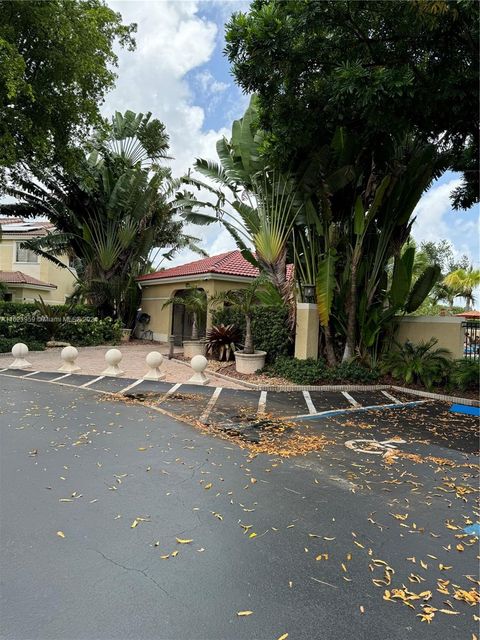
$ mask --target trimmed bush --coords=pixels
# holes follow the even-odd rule
[[[272,362],[279,356],[286,355],[292,352],[293,345],[288,327],[288,311],[283,307],[275,307],[259,306],[252,312],[252,332],[255,349],[259,350],[263,350],[267,352],[267,362]],[[228,325],[232,324],[238,327],[241,332],[243,341],[245,334],[245,320],[242,314],[235,310],[227,307],[217,310],[213,314],[213,322],[215,325],[220,324]]]
[[[0,336],[0,353],[9,353],[14,345],[22,340],[11,338],[7,338]],[[30,351],[41,351],[45,350],[45,345],[43,342],[39,342],[32,340],[27,339],[23,341],[28,347]]]
[[[110,318],[98,319],[89,307],[79,305],[72,308],[69,313],[69,318],[81,318],[73,322],[67,322],[59,325],[56,340],[68,342],[75,346],[92,346],[111,343],[118,343],[121,339],[122,330],[121,321],[114,321]],[[4,351],[9,351],[15,342],[24,342],[32,350],[29,344],[44,345],[50,338],[49,322],[36,322],[34,316],[36,310],[35,305],[27,303],[0,303],[0,316],[6,319],[0,320],[0,336],[5,346]],[[67,313],[68,305],[57,305],[54,309],[62,309]]]
[[[296,384],[306,385],[325,384],[337,384],[346,382],[356,384],[368,384],[375,383],[379,377],[378,371],[366,368],[354,362],[342,364],[329,368],[323,360],[308,359],[304,360],[300,360],[290,357],[280,356],[273,364],[267,365],[261,372],[270,377],[282,377]]]

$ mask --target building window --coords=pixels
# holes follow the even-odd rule
[[[7,302],[11,302],[12,300],[12,293],[8,292],[3,294],[3,301]]]
[[[32,251],[28,249],[21,247],[21,243],[16,243],[16,263],[30,263],[37,264],[39,261],[39,257]]]

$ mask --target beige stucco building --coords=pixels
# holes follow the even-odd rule
[[[142,311],[150,316],[150,321],[147,328],[152,331],[154,340],[164,341],[168,340],[169,336],[174,335],[178,343],[190,337],[191,322],[182,305],[170,305],[163,308],[164,303],[174,296],[181,296],[187,286],[197,287],[204,290],[208,297],[219,293],[248,286],[254,278],[258,276],[258,270],[245,259],[238,250],[210,257],[142,276],[137,279],[142,289]],[[210,309],[206,318],[200,326],[200,333],[211,327],[212,321]]]
[[[46,221],[24,220],[20,218],[0,218],[1,233],[0,238],[0,280],[7,288],[5,299],[17,302],[32,302],[41,296],[48,304],[63,304],[67,298],[73,291],[76,280],[73,270],[65,269],[57,266],[48,260],[35,254],[21,246],[23,241],[51,233],[54,229],[53,225]],[[58,256],[59,260],[65,264],[69,264],[68,256]]]

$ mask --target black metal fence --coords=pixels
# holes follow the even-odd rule
[[[461,323],[464,330],[464,357],[470,359],[476,360],[480,359],[480,321],[466,321]]]

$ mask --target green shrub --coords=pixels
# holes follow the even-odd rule
[[[255,348],[258,350],[263,350],[267,352],[266,362],[272,362],[279,356],[286,355],[292,352],[293,345],[288,327],[288,310],[283,307],[274,306],[276,307],[259,306],[252,312],[252,330]],[[232,309],[227,307],[217,310],[213,314],[213,320],[214,324],[221,324],[228,325],[233,324],[239,328],[244,340],[245,330],[245,319],[241,313]]]
[[[67,323],[63,324],[57,334],[57,339],[61,341],[68,341],[74,346],[93,346],[110,343],[117,343],[121,340],[122,330],[122,325],[120,320],[114,321],[109,317],[104,319],[95,319],[92,321],[82,321]]]
[[[451,370],[449,381],[451,387],[459,389],[463,391],[468,390],[479,390],[480,372],[480,362],[478,361],[466,359],[456,361],[453,370]]]
[[[0,316],[14,316],[29,315],[34,314],[37,308],[35,303],[12,302],[2,301],[0,299]],[[97,317],[96,309],[94,307],[87,305],[76,305],[70,308],[70,306],[66,304],[62,305],[50,305],[55,309],[63,310],[65,312],[70,309],[69,315],[77,317]]]
[[[19,340],[12,338],[7,338],[0,336],[0,353],[6,353],[10,352],[12,348]],[[45,343],[35,341],[31,340],[25,340],[25,345],[26,343],[30,351],[41,351],[45,350]]]
[[[402,345],[395,342],[397,348],[386,355],[383,360],[382,371],[402,380],[406,383],[421,383],[428,389],[432,388],[434,384],[445,382],[452,366],[451,353],[446,349],[441,348],[433,349],[438,341],[434,338],[416,345],[408,341]]]
[[[296,384],[306,385],[323,384],[337,384],[346,382],[357,384],[365,384],[377,382],[379,376],[379,372],[375,370],[365,368],[355,362],[342,364],[335,367],[327,367],[324,361],[312,359],[300,360],[290,357],[281,356],[273,363],[266,366],[262,372],[271,377],[281,377],[291,381]]]

